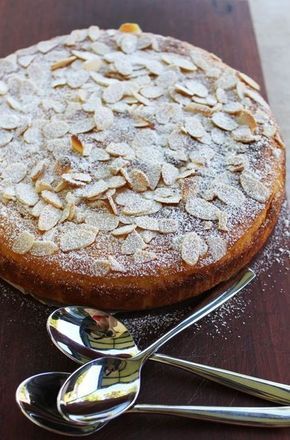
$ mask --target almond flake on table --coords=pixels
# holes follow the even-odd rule
[[[86,216],[85,222],[90,225],[95,226],[98,230],[103,231],[110,231],[115,230],[118,226],[119,222],[119,218],[115,215],[108,212],[96,212],[92,211],[94,212],[88,212]]]
[[[242,187],[248,196],[262,203],[266,202],[270,194],[270,192],[266,186],[261,182],[257,179],[248,173],[244,172],[243,172],[240,177],[240,182],[242,186]]]
[[[29,252],[33,245],[35,238],[32,234],[27,231],[23,231],[25,232],[20,233],[14,241],[12,247],[12,251],[18,254],[24,254],[28,252]]]
[[[90,246],[95,240],[98,232],[97,228],[92,228],[94,227],[89,228],[89,225],[77,225],[71,224],[69,228],[65,232],[61,233],[60,244],[61,249],[65,252],[81,249]]]
[[[58,251],[58,247],[53,241],[47,240],[35,240],[30,251],[31,254],[35,256],[48,256],[52,255]]]
[[[122,254],[128,255],[132,255],[139,250],[143,249],[145,247],[145,243],[140,235],[135,231],[134,231],[129,235],[128,235],[126,239],[122,242],[121,249]]]
[[[62,216],[62,211],[59,209],[49,204],[47,205],[46,205],[42,211],[39,216],[38,223],[38,229],[42,231],[47,231],[53,228],[58,223]]]
[[[130,224],[128,225],[122,226],[111,231],[111,234],[114,236],[120,236],[127,235],[134,231],[136,229],[136,225]]]
[[[63,206],[63,204],[61,200],[57,194],[51,191],[45,190],[41,192],[41,194],[42,198],[48,203],[57,208],[62,208]]]

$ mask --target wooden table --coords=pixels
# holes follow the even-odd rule
[[[224,61],[252,76],[264,87],[259,58],[247,2],[242,0],[23,0],[0,0],[0,55],[4,56],[17,49],[74,29],[96,24],[102,27],[117,27],[125,21],[138,22],[143,30],[169,35],[189,41],[221,56]],[[290,354],[290,300],[287,294],[289,278],[287,266],[285,220],[285,212],[268,246],[268,250],[261,254],[253,265],[257,272],[257,279],[243,293],[239,299],[231,302],[225,309],[206,319],[199,325],[189,329],[169,344],[164,351],[169,354],[282,382],[290,382],[289,364]],[[37,428],[22,416],[15,403],[14,394],[18,383],[30,375],[49,370],[73,371],[74,364],[57,351],[50,342],[46,333],[45,322],[51,309],[19,294],[2,282],[0,286],[0,342],[1,364],[0,395],[0,440],[53,440],[61,437]],[[136,415],[125,415],[92,437],[99,440],[116,439],[137,440],[189,439],[210,440],[231,439],[239,440],[290,439],[290,430],[264,430],[240,428],[167,417]],[[268,405],[256,399],[224,388],[194,376],[149,362],[145,367],[142,390],[139,401],[148,403],[230,405]],[[142,347],[183,316],[188,310],[185,306],[161,312],[135,315],[126,319]]]

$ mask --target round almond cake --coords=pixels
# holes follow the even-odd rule
[[[150,308],[174,303],[194,296],[229,278],[247,264],[266,241],[276,221],[283,197],[284,181],[284,147],[275,121],[254,80],[226,65],[216,56],[189,44],[172,38],[142,32],[136,24],[124,24],[117,30],[101,30],[96,26],[39,43],[0,60],[0,197],[0,275],[23,291],[49,303],[87,305],[104,309],[129,310]]]

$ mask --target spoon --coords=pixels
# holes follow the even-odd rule
[[[68,436],[86,436],[96,432],[104,427],[107,423],[98,423],[94,425],[80,425],[64,420],[58,412],[56,404],[56,398],[60,388],[64,381],[69,377],[69,373],[57,372],[37,374],[27,379],[20,384],[16,392],[16,400],[23,414],[31,421],[37,425],[51,432]],[[217,407],[195,406],[177,406],[140,404],[132,407],[128,412],[133,413],[162,414],[167,415],[180,416],[188,418],[239,425],[261,427],[285,427],[290,426],[290,407],[270,407],[266,408],[248,407]]]
[[[222,294],[218,294],[214,300],[207,299],[207,304],[192,314],[166,333],[144,350],[131,358],[104,357],[90,362],[81,367],[68,378],[61,388],[57,400],[58,409],[66,420],[88,424],[93,424],[97,422],[104,422],[116,417],[130,408],[136,400],[139,393],[141,372],[144,362],[156,351],[173,337],[221,305],[237,293],[254,278],[254,274],[250,269],[246,269],[238,281]]]
[[[57,309],[50,315],[47,321],[47,329],[53,343],[66,355],[71,359],[82,364],[107,355],[123,358],[135,356],[141,352],[126,326],[109,313],[94,309],[77,306],[69,306]],[[150,359],[170,366],[177,367],[228,387],[268,400],[285,405],[290,404],[290,386],[230,371],[183,360],[160,354],[156,353],[150,355]]]

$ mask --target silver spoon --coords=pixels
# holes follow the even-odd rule
[[[84,364],[94,359],[106,356],[113,356],[121,358],[136,356],[140,351],[126,326],[109,313],[90,308],[78,306],[67,306],[55,310],[49,317],[47,321],[47,329],[53,343],[69,358],[79,363]],[[228,387],[277,403],[285,405],[290,404],[290,386],[230,371],[183,360],[160,354],[156,353],[150,355],[150,359],[170,366],[177,367]]]
[[[97,422],[104,422],[116,417],[130,408],[136,400],[140,389],[140,377],[143,364],[150,356],[173,337],[221,305],[237,293],[254,278],[254,274],[250,269],[246,269],[243,273],[240,279],[230,287],[227,291],[222,294],[217,296],[214,300],[208,299],[206,305],[185,319],[136,356],[127,359],[121,358],[104,357],[99,359],[94,360],[81,367],[69,377],[60,390],[57,401],[58,409],[66,420],[88,424],[93,424]]]
[[[74,423],[65,421],[58,412],[56,404],[56,398],[60,387],[69,376],[69,373],[52,372],[50,373],[45,373],[30,377],[21,383],[16,392],[16,399],[19,406],[24,415],[31,421],[37,425],[51,432],[68,436],[86,436],[96,432],[104,427],[107,423],[98,423],[94,425],[78,425]],[[260,427],[286,427],[290,426],[290,407],[269,407],[265,408],[249,407],[217,407],[195,406],[177,406],[140,404],[134,406],[127,411],[130,413],[141,413],[180,416],[188,418],[231,424]]]

